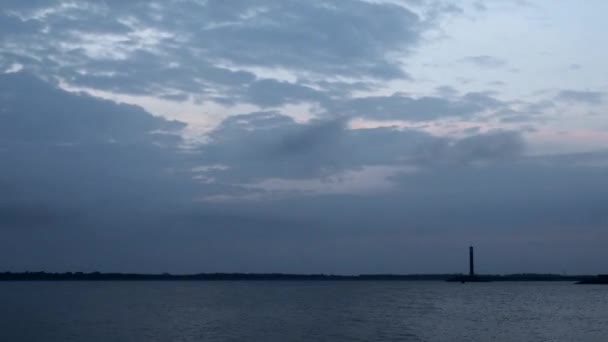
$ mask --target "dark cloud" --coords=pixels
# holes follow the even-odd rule
[[[437,2],[411,2],[418,12],[399,5],[355,0],[339,1],[305,2],[292,0],[218,1],[181,1],[159,2],[137,1],[107,1],[64,3],[52,1],[32,3],[26,6],[11,2],[6,8],[11,22],[7,24],[0,51],[0,60],[6,70],[14,62],[37,74],[58,77],[71,85],[125,94],[150,95],[174,101],[209,100],[225,104],[250,103],[264,108],[307,102],[334,110],[333,100],[348,99],[354,91],[370,90],[384,80],[409,78],[399,56],[406,55],[419,44],[422,34],[436,25],[440,17],[460,11],[455,6]],[[299,76],[296,81],[288,82],[264,76],[256,76],[247,68],[284,69]]]
[[[166,272],[236,271],[247,272],[451,272],[460,266],[450,263],[450,249],[473,242],[491,250],[486,259],[495,272],[524,271],[517,262],[503,262],[514,249],[525,248],[527,240],[544,244],[547,254],[574,243],[585,248],[569,248],[569,256],[591,261],[605,228],[608,197],[603,154],[547,158],[525,158],[522,136],[515,132],[472,132],[470,137],[459,139],[434,136],[420,131],[383,128],[351,130],[343,119],[318,120],[303,124],[274,111],[228,117],[210,136],[210,141],[194,150],[181,151],[179,138],[158,131],[178,132],[184,125],[149,115],[141,109],[64,91],[23,72],[1,76],[0,157],[4,166],[0,171],[0,258],[4,269]],[[319,187],[334,187],[343,180],[340,175],[370,166],[396,168],[388,177],[389,190],[361,195],[343,193],[303,195],[285,190],[279,201],[267,196],[275,191],[249,185],[274,178],[296,181],[319,181]],[[424,255],[429,246],[445,246],[420,263],[403,262],[404,255]],[[584,270],[597,271],[597,263],[589,262]],[[216,197],[236,201],[196,201]],[[345,257],[336,258],[336,245]],[[239,201],[243,198],[258,198],[254,201]],[[553,270],[548,263],[543,270]]]
[[[477,10],[481,12],[484,12],[488,10],[487,6],[485,5],[483,1],[476,1],[473,3],[473,7]]]
[[[459,92],[454,88],[450,86],[444,85],[446,86],[440,86],[435,89],[435,91],[439,96],[444,97],[453,97],[459,94]]]
[[[64,224],[71,224],[77,215],[65,210],[59,210],[55,207],[50,208],[20,205],[13,203],[0,203],[0,226],[8,228],[18,228],[27,227],[31,229],[34,228],[53,226]]]
[[[20,36],[25,35],[25,36],[36,33],[44,28],[42,23],[27,23],[17,17],[12,15],[8,15],[5,11],[0,14],[0,39],[4,40],[11,36]]]
[[[575,103],[584,103],[588,104],[595,105],[601,104],[604,100],[606,94],[602,92],[592,91],[563,90],[557,94],[555,99],[559,101]]]
[[[212,142],[202,147],[200,154],[202,163],[211,165],[215,164],[226,165],[230,169],[216,171],[217,176],[226,177],[226,181],[238,183],[270,177],[313,177],[319,173],[321,166],[330,167],[334,162],[334,152],[337,147],[333,143],[338,142],[344,130],[340,124],[329,122],[302,125],[296,123],[290,118],[274,112],[264,112],[231,117],[211,134]]]
[[[491,81],[493,82],[489,82],[488,85],[491,86],[498,87],[502,87],[506,85],[506,83],[502,81]]]
[[[248,86],[243,95],[242,101],[252,103],[264,107],[270,107],[293,103],[309,102],[314,103],[323,103],[328,101],[329,97],[324,93],[309,87],[297,84],[286,82],[282,82],[271,79],[263,79],[252,83]]]
[[[380,85],[370,82],[364,82],[360,81],[356,82],[325,81],[324,81],[318,81],[314,82],[311,82],[313,85],[318,87],[327,94],[334,97],[338,98],[342,98],[347,97],[354,91],[368,91],[372,90]]]
[[[484,68],[497,68],[502,67],[507,65],[506,61],[502,59],[496,57],[484,55],[478,56],[472,56],[466,57],[461,59],[462,62],[470,63]]]
[[[606,153],[527,157],[525,133],[511,130],[459,129],[466,137],[437,136],[420,130],[388,128],[350,129],[349,122],[354,118],[427,122],[434,120],[484,119],[519,120],[530,117],[555,103],[508,103],[489,92],[464,93],[448,87],[438,88],[435,96],[414,96],[400,92],[391,96],[353,97],[356,92],[378,90],[385,81],[409,78],[401,58],[417,47],[426,31],[435,28],[442,16],[463,12],[447,2],[407,0],[416,11],[385,2],[266,0],[83,1],[79,2],[6,0],[0,18],[0,68],[4,70],[21,63],[26,71],[0,76],[0,267],[15,270],[182,272],[221,271],[264,272],[452,272],[460,269],[450,256],[464,245],[475,243],[488,250],[486,262],[497,266],[492,272],[538,271],[509,258],[514,250],[540,250],[556,258],[539,271],[561,271],[563,265],[574,272],[597,272],[606,256],[605,239],[608,193]],[[58,82],[124,94],[150,95],[175,101],[210,100],[231,104],[249,103],[268,110],[229,117],[208,135],[206,142],[185,148],[181,134],[186,124],[151,115],[142,108],[62,90]],[[279,112],[277,106],[310,103],[319,117],[303,124]],[[553,100],[595,104],[604,100],[601,93],[564,91]],[[505,62],[490,56],[471,56],[466,61],[485,67],[502,67]],[[275,76],[287,70],[289,82]]]
[[[413,13],[400,6],[385,4],[375,4],[359,1],[338,2],[332,1],[326,3],[291,1],[248,1],[241,4],[240,10],[220,1],[211,1],[206,5],[213,11],[224,12],[226,7],[230,7],[231,12],[250,13],[251,19],[242,20],[234,25],[215,25],[208,29],[200,32],[199,41],[204,43],[212,58],[227,59],[238,64],[292,68],[315,72],[357,76],[357,74],[378,76],[382,78],[393,78],[402,76],[399,65],[389,59],[386,52],[404,50],[417,42],[421,29],[421,20]]]
[[[178,193],[187,193],[183,174],[188,172],[184,159],[177,149],[182,140],[178,134],[185,124],[153,116],[136,106],[116,103],[82,94],[68,93],[27,73],[1,74],[0,84],[0,158],[5,166],[0,172],[0,184],[11,190],[0,195],[0,203],[8,203],[3,215],[15,218],[25,217],[28,211],[32,211],[32,218],[49,216],[52,210],[76,212],[91,210],[96,206],[111,206],[124,201],[136,200],[151,203],[163,201],[157,196],[167,196]],[[9,215],[6,208],[12,208],[15,214]]]
[[[521,135],[515,132],[503,132],[499,131],[486,134],[475,135],[458,141],[454,146],[454,156],[459,160],[464,160],[469,162],[482,161],[491,161],[518,158],[522,156],[525,149],[525,144]]]
[[[344,115],[366,117],[376,119],[392,119],[416,121],[430,121],[445,118],[458,118],[471,117],[486,110],[498,110],[508,105],[484,93],[469,93],[464,96],[452,98],[427,96],[423,97],[412,97],[407,95],[397,94],[390,96],[374,96],[357,98],[334,105],[329,111]]]
[[[319,120],[304,124],[298,124],[288,117],[275,112],[262,112],[228,118],[212,135],[212,141],[201,148],[199,161],[206,165],[222,165],[226,167],[206,170],[205,174],[221,182],[232,184],[242,184],[272,178],[299,179],[322,178],[368,166],[390,166],[433,167],[437,165],[467,165],[479,162],[488,163],[519,158],[524,151],[524,141],[518,133],[500,131],[475,135],[462,139],[453,139],[435,136],[418,131],[383,128],[353,130],[348,128],[345,119]]]
[[[184,99],[187,94],[212,98],[208,93],[210,88],[228,96],[219,96],[224,102],[231,93],[253,93],[249,100],[264,103],[256,93],[271,85],[265,79],[253,84],[255,76],[238,68],[248,67],[283,68],[298,73],[360,78],[392,79],[407,77],[400,63],[391,56],[408,52],[417,44],[425,26],[422,18],[402,6],[361,1],[344,1],[312,2],[267,0],[225,2],[214,0],[205,2],[191,1],[153,2],[143,1],[116,2],[112,1],[67,3],[53,2],[35,2],[26,6],[19,3],[7,3],[3,22],[1,55],[6,64],[19,63],[36,73],[60,77],[74,85],[133,94],[147,94]],[[299,85],[281,84],[288,98],[282,99],[277,95],[276,103],[288,103],[294,100],[289,96]],[[309,100],[310,94],[304,93],[301,101]]]
[[[3,123],[0,127],[0,141],[20,142],[29,142],[36,141],[69,144],[98,143],[130,143],[142,141],[152,141],[156,138],[160,142],[171,136],[165,135],[152,135],[153,131],[168,132],[178,130],[184,127],[183,123],[152,116],[139,107],[102,100],[85,95],[68,93],[58,88],[52,87],[32,75],[25,73],[13,73],[0,76],[0,117]]]
[[[602,266],[597,260],[597,255],[605,255],[600,243],[605,238],[607,185],[604,169],[574,167],[558,162],[547,164],[538,160],[531,159],[479,167],[465,165],[427,168],[424,172],[407,173],[393,179],[393,187],[391,192],[362,196],[346,195],[304,196],[265,201],[239,202],[229,205],[242,216],[252,218],[248,230],[238,230],[248,237],[233,235],[247,249],[266,245],[260,240],[251,241],[252,226],[266,225],[274,232],[266,238],[289,248],[286,254],[274,250],[253,265],[276,265],[272,258],[289,260],[287,269],[294,268],[302,271],[315,269],[338,270],[345,272],[377,271],[396,272],[404,268],[409,272],[448,269],[460,266],[450,264],[450,250],[471,243],[484,249],[484,263],[489,271],[518,272],[523,270],[560,272],[564,267],[571,272],[599,272]],[[541,262],[535,267],[523,264],[513,256],[513,250],[530,250],[530,244],[541,244],[543,252],[529,258],[531,262],[544,254],[559,262]],[[402,258],[410,253],[426,257],[413,263]],[[337,246],[346,260],[337,259],[334,250]],[[259,217],[273,217],[278,222],[265,222]],[[568,258],[561,258],[562,249],[569,250]],[[252,257],[260,255],[252,251],[246,253]],[[269,227],[284,227],[276,232]],[[437,246],[431,253],[429,246]],[[575,244],[585,248],[572,248]],[[577,262],[567,260],[573,257]]]

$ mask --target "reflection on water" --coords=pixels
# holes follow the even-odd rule
[[[119,341],[519,341],[608,341],[608,286],[576,286],[569,283],[500,283],[468,284],[433,282],[289,282],[26,282],[0,283],[0,341]]]

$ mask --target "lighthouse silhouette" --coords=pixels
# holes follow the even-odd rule
[[[474,265],[474,248],[475,247],[471,246],[469,248],[469,277],[473,277],[475,276]]]
[[[470,245],[469,250],[469,272],[467,276],[463,274],[448,278],[446,281],[451,282],[459,282],[463,283],[470,282],[489,282],[493,280],[490,276],[479,276],[475,274],[474,257],[474,247]]]

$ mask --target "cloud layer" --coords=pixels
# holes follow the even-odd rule
[[[0,209],[0,268],[15,270],[182,272],[271,272],[400,273],[461,271],[461,250],[471,243],[477,245],[484,260],[479,269],[484,272],[601,272],[606,255],[608,191],[605,110],[606,88],[558,82],[516,97],[508,88],[527,87],[539,78],[526,76],[526,64],[497,48],[486,51],[455,47],[442,50],[458,33],[452,24],[475,19],[481,24],[498,9],[512,11],[514,6],[463,2],[458,6],[444,1],[298,1],[292,0],[50,1],[5,1],[0,12]],[[200,122],[207,124],[195,141],[190,134]],[[572,61],[562,67],[563,76],[572,71]],[[548,154],[545,145],[558,146],[557,153]],[[440,51],[425,59],[428,48]]]

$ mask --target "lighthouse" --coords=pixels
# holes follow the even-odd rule
[[[451,282],[459,282],[463,283],[468,282],[487,282],[492,281],[492,278],[487,276],[479,276],[475,274],[474,263],[474,247],[470,245],[469,250],[469,271],[468,275],[457,275],[453,277],[446,279],[446,281]]]
[[[474,248],[475,247],[471,246],[469,248],[469,277],[473,278],[475,276],[474,267]]]

